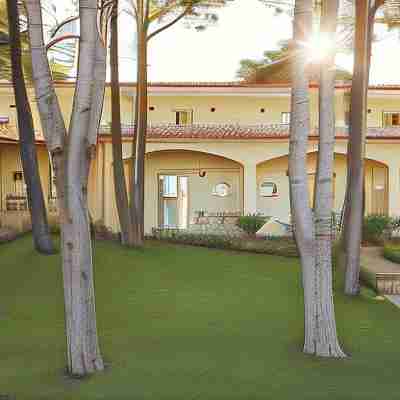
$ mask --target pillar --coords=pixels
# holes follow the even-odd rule
[[[388,198],[388,202],[389,214],[391,216],[400,216],[400,163],[393,162],[389,164]]]
[[[257,165],[254,163],[245,163],[244,166],[244,215],[251,214],[257,214]]]

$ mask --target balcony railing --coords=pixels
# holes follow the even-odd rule
[[[182,125],[177,125],[173,123],[149,123],[147,133],[149,138],[200,138],[204,139],[211,138],[255,138],[271,138],[288,137],[290,124],[251,124],[229,123],[205,123]],[[371,139],[378,138],[400,138],[400,127],[369,127],[367,131],[367,137]],[[122,129],[123,136],[133,136],[135,129],[134,124],[123,124]],[[348,127],[336,127],[336,137],[341,137],[346,138],[348,135]],[[111,129],[110,125],[101,125],[99,129],[99,134],[106,135],[111,133]],[[318,128],[315,127],[310,130],[310,136],[318,136]]]
[[[249,136],[254,137],[277,136],[287,136],[289,132],[289,125],[285,124],[250,124],[228,123],[206,123],[196,124],[178,125],[171,123],[150,123],[148,126],[148,137],[198,137],[205,138],[210,137]],[[135,126],[131,124],[124,124],[122,127],[122,133],[126,136],[134,136]],[[99,129],[99,134],[111,134],[111,129],[110,125],[101,125]]]

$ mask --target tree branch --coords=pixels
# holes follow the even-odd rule
[[[73,21],[78,20],[79,20],[79,16],[73,16],[68,18],[59,24],[55,29],[51,35],[52,38],[54,38],[58,31],[67,24]]]
[[[79,41],[80,36],[75,34],[70,34],[68,35],[64,35],[58,38],[53,39],[53,40],[46,44],[46,51],[48,51],[54,46],[60,42],[71,39],[78,39]]]
[[[175,24],[188,14],[192,7],[193,6],[187,6],[187,7],[184,12],[183,12],[174,19],[167,24],[161,27],[153,32],[149,35],[148,34],[147,41],[148,41],[160,33],[164,31],[169,28]]]

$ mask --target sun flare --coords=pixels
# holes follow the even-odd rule
[[[305,43],[304,46],[307,50],[308,56],[311,62],[319,62],[321,61],[331,54],[335,46],[335,42],[331,40],[329,36],[321,33],[317,33],[312,36],[309,42]]]

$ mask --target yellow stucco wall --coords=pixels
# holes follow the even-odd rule
[[[15,194],[14,172],[22,172],[22,167],[19,154],[19,147],[14,144],[0,144],[0,175],[2,178],[0,181],[0,191],[1,209],[5,210],[6,206],[6,202],[5,202],[7,194]],[[47,201],[49,192],[49,162],[46,150],[44,146],[38,146],[37,149],[39,168],[45,200]]]
[[[158,175],[166,175],[187,176],[189,189],[189,225],[200,209],[210,212],[241,212],[243,208],[243,170],[240,164],[224,158],[206,154],[187,151],[172,151],[148,153],[146,157],[145,208],[145,227],[146,233],[151,233],[152,228],[157,227],[159,217],[158,212]],[[118,231],[119,226],[115,202],[112,168],[112,164],[106,164],[105,171],[105,204],[106,202],[104,221],[106,225],[111,227],[114,231]],[[216,197],[212,193],[214,186],[222,181],[229,184],[232,190],[231,195],[225,198]],[[203,179],[199,175],[199,168],[207,174]],[[125,161],[130,164],[129,160]]]
[[[262,214],[275,217],[287,223],[290,212],[289,191],[289,179],[287,175],[288,167],[288,157],[284,156],[276,159],[273,159],[259,165],[257,169],[257,210]],[[380,178],[378,181],[375,175],[380,174],[383,176],[384,190],[387,190],[387,180],[388,174],[387,167],[375,161],[370,160],[366,160],[365,167],[366,207],[366,214],[378,213],[380,209],[388,213],[387,196],[386,196],[380,207],[374,203],[373,196],[373,188],[383,182]],[[347,170],[345,155],[339,154],[335,154],[334,167],[334,211],[338,213],[341,212],[345,195]],[[261,197],[259,188],[261,184],[265,180],[276,183],[278,190],[278,195],[275,197]],[[309,153],[307,161],[307,173],[313,176],[316,172],[317,162],[317,153]],[[311,191],[310,196],[313,196]]]
[[[158,226],[158,174],[189,176],[190,217],[192,218],[195,211],[202,209],[211,212],[220,211],[242,211],[246,213],[257,212],[275,217],[288,222],[289,212],[289,184],[287,175],[288,165],[288,141],[275,142],[209,143],[200,142],[160,143],[149,143],[148,148],[149,153],[146,158],[145,217],[146,232],[150,233],[152,228]],[[388,196],[387,192],[389,176],[388,166],[373,160],[366,160],[366,214],[383,211],[388,212]],[[112,170],[111,143],[106,143],[104,152],[109,154],[105,168],[105,177],[104,222],[114,230],[118,230],[118,219],[116,211],[112,178]],[[334,171],[335,175],[335,197],[334,208],[336,212],[340,212],[343,204],[346,181],[346,158],[344,154],[346,143],[339,143],[336,150]],[[220,182],[227,182],[233,187],[233,195],[227,199],[219,199],[211,194],[214,185]],[[276,183],[278,187],[278,197],[261,197],[260,192],[260,183],[265,180]],[[373,201],[373,187],[382,183],[383,178],[386,193],[381,205],[377,206]],[[316,174],[316,145],[311,143],[308,159],[308,169],[310,174]],[[375,144],[371,144],[370,154],[377,159],[380,147]],[[130,157],[131,143],[124,143],[124,153],[126,158]],[[207,176],[203,178],[198,177],[199,165],[201,170],[207,170]],[[254,181],[246,177],[254,165]],[[266,161],[256,162],[258,153],[263,154]],[[383,176],[379,182],[372,177],[379,174]],[[255,204],[254,209],[248,208]],[[220,157],[224,153],[226,158]]]
[[[16,189],[15,185],[14,176],[14,172],[22,172],[22,166],[19,153],[19,147],[15,144],[10,144],[0,143],[0,211],[6,211],[6,197],[10,194],[15,194]],[[100,199],[100,192],[98,189],[98,171],[99,157],[96,157],[92,164],[89,177],[88,197],[90,212],[94,219],[98,219],[99,209],[101,204]],[[37,147],[38,163],[44,197],[46,204],[48,204],[50,187],[50,174],[48,153],[45,146],[41,145]]]
[[[158,226],[158,178],[159,174],[185,176],[189,176],[189,223],[193,220],[196,211],[203,209],[209,212],[239,212],[250,213],[257,212],[287,221],[289,214],[289,189],[287,173],[288,165],[288,140],[281,141],[207,142],[203,141],[161,142],[149,142],[146,157],[145,216],[146,233],[150,233],[152,228]],[[392,215],[399,215],[400,191],[400,163],[396,155],[399,143],[367,143],[366,180],[366,213],[382,210],[388,211]],[[89,180],[89,203],[91,215],[94,221],[101,220],[115,231],[118,231],[118,219],[116,211],[112,173],[112,154],[110,142],[103,142],[98,146],[96,159],[92,163]],[[1,188],[1,205],[5,210],[5,196],[13,190],[13,172],[21,170],[17,145],[0,144],[0,173],[3,178]],[[335,168],[335,211],[340,212],[343,202],[346,178],[345,141],[340,141],[336,143]],[[49,183],[49,167],[47,153],[43,145],[38,150],[41,177],[46,201],[48,197]],[[278,188],[278,197],[265,198],[260,195],[260,183],[265,180],[276,183]],[[232,189],[232,194],[226,198],[219,198],[211,194],[215,185],[222,182],[228,183]],[[308,168],[310,174],[315,173],[316,157],[316,143],[310,142]],[[374,197],[373,190],[382,186],[391,189],[382,196]],[[129,160],[131,153],[131,143],[124,142],[124,157]],[[207,173],[205,178],[199,177],[199,169]]]
[[[379,98],[373,97],[369,99],[368,104],[368,108],[370,111],[367,115],[368,126],[375,127],[383,127],[383,112],[385,111],[400,112],[400,101],[399,97],[389,96]]]
[[[254,96],[250,95],[214,94],[191,95],[170,93],[166,94],[160,94],[156,92],[150,92],[149,99],[149,106],[155,107],[154,111],[149,111],[149,121],[153,123],[175,123],[175,109],[193,109],[193,123],[231,123],[254,124],[280,124],[282,112],[290,112],[290,92],[278,95],[267,91],[261,95]],[[10,117],[10,126],[14,128],[17,126],[15,108],[10,108],[14,103],[14,98],[10,88],[0,88],[0,95],[2,99],[0,103],[0,115]],[[123,124],[132,124],[134,120],[133,116],[134,104],[134,88],[121,90],[121,115]],[[57,87],[57,92],[67,128],[72,107],[74,91],[72,87]],[[337,90],[335,103],[338,126],[344,126],[344,90]],[[317,126],[318,115],[317,111],[318,93],[314,88],[311,93],[311,127]],[[102,120],[103,125],[109,124],[111,120],[110,99],[110,89],[107,87],[104,104]],[[40,121],[34,98],[34,92],[31,87],[28,92],[31,103],[33,117],[36,130],[41,130]],[[214,106],[215,112],[210,111]],[[261,113],[262,107],[266,112]]]
[[[149,121],[155,123],[175,123],[175,109],[193,109],[193,123],[231,123],[254,124],[281,124],[281,113],[290,111],[290,91],[286,89],[267,89],[249,93],[238,93],[234,90],[215,92],[199,92],[190,88],[182,89],[177,93],[173,90],[161,91],[156,88],[151,88],[149,96],[149,106],[154,107],[154,111],[149,111]],[[382,127],[382,111],[400,111],[400,94],[377,91],[371,91],[368,101],[368,108],[372,112],[368,113],[368,126],[375,127]],[[128,86],[121,89],[121,113],[123,124],[133,124],[133,116],[135,91],[133,87]],[[11,128],[16,126],[16,115],[15,108],[9,108],[15,103],[11,87],[0,87],[0,116],[9,116]],[[337,126],[345,126],[345,112],[349,109],[348,89],[337,89],[335,97],[336,119]],[[56,88],[67,127],[69,124],[69,117],[72,106],[74,91],[73,87],[64,85]],[[317,127],[318,117],[318,89],[311,89],[310,101],[311,121],[311,128]],[[102,124],[107,125],[111,122],[110,101],[110,88],[107,88],[104,104]],[[40,122],[34,98],[35,98],[33,89],[29,87],[28,92],[31,102],[31,106],[36,130],[40,130]],[[215,112],[211,112],[211,108],[215,108]],[[262,107],[266,112],[261,113]]]
[[[287,219],[289,207],[287,168],[287,157],[289,145],[287,140],[149,140],[147,147],[148,155],[146,163],[147,170],[145,219],[147,233],[158,224],[157,191],[157,175],[161,173],[186,174],[190,177],[191,214],[201,208],[211,211],[237,211],[242,210],[246,213],[260,212]],[[150,123],[175,123],[174,109],[193,109],[195,123],[215,123],[268,124],[281,122],[281,113],[290,110],[290,93],[286,90],[281,93],[264,91],[254,95],[229,93],[191,93],[180,93],[150,91],[149,105],[156,109],[149,112]],[[112,179],[112,159],[111,144],[101,142],[97,149],[97,155],[91,169],[89,183],[89,198],[90,210],[93,220],[102,220],[116,231],[118,226]],[[400,145],[398,141],[369,140],[366,147],[366,155],[368,159],[380,162],[387,166],[386,177],[389,192],[383,200],[390,215],[400,215],[400,162],[399,157]],[[368,103],[371,112],[368,116],[369,126],[382,126],[382,111],[400,111],[400,96],[376,94],[370,96]],[[337,140],[335,145],[336,159],[335,163],[336,183],[335,209],[339,212],[343,200],[346,174],[345,167],[346,140]],[[7,176],[20,169],[17,162],[18,146],[0,144],[0,175]],[[12,127],[16,124],[15,109],[9,107],[14,103],[11,89],[2,87],[0,91],[0,115],[9,115]],[[132,123],[134,98],[134,88],[122,88],[122,121],[127,124]],[[380,171],[372,171],[380,165],[367,161],[366,166],[366,207],[368,213],[374,208],[372,195],[373,179]],[[67,125],[73,99],[73,88],[60,86],[57,90]],[[277,182],[279,189],[279,198],[264,198],[259,195],[259,183],[267,178]],[[345,90],[338,90],[335,99],[336,104],[337,126],[343,125],[348,102]],[[40,168],[46,200],[48,196],[49,178],[47,152],[42,145],[39,149]],[[233,186],[233,196],[222,201],[211,194],[215,182],[226,181]],[[311,126],[315,127],[317,123],[317,91],[313,89],[311,97]],[[110,96],[107,88],[102,123],[107,124],[110,120]],[[131,143],[124,142],[123,147],[124,158],[131,158]],[[199,161],[202,169],[209,169],[207,179],[200,179],[198,175]],[[34,101],[32,107],[36,129],[41,129]],[[309,144],[309,153],[317,151],[317,143],[313,139]],[[4,207],[5,193],[8,189],[1,186],[1,203]],[[315,156],[311,154],[309,164],[310,171],[314,170]],[[31,88],[29,97],[34,98]],[[265,114],[259,111],[265,107]],[[213,106],[216,110],[211,112]]]

